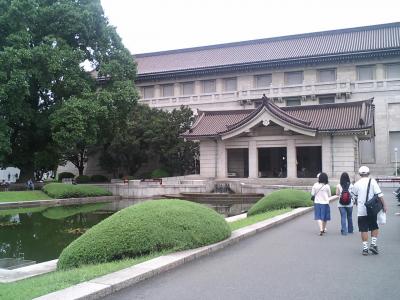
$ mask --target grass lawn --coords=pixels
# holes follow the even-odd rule
[[[0,299],[5,300],[19,300],[30,299],[72,286],[81,282],[87,281],[100,276],[123,269],[128,267],[154,258],[165,254],[167,253],[156,253],[154,254],[133,259],[129,259],[113,262],[95,265],[90,265],[75,269],[71,269],[66,271],[57,271],[19,281],[12,283],[0,283]]]
[[[41,191],[9,191],[7,192],[0,192],[0,202],[12,202],[27,201],[40,200],[44,200],[53,199]]]
[[[35,277],[30,278],[13,283],[0,284],[0,299],[18,299],[22,300],[26,299],[30,299],[72,286],[81,282],[88,281],[94,278],[129,267],[154,258],[171,253],[166,251],[164,252],[158,252],[147,256],[95,265],[90,265],[65,271],[57,271]],[[236,221],[229,224],[232,230],[235,230],[265,220],[292,210],[292,208],[288,208],[268,212],[249,217],[245,219]]]
[[[252,216],[248,216],[247,218],[233,222],[229,223],[229,227],[230,226],[232,231],[254,224],[258,222],[266,220],[293,210],[292,208],[287,208],[283,209],[270,211]]]

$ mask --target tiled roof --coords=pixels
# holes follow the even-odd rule
[[[374,110],[373,99],[369,100],[334,104],[312,105],[285,107],[280,108],[274,104],[269,100],[264,102],[261,106],[256,109],[227,111],[206,111],[200,112],[197,120],[189,131],[185,132],[182,136],[187,138],[214,137],[220,136],[251,121],[263,107],[267,107],[267,110],[276,117],[290,124],[303,128],[320,132],[355,132],[372,128],[374,124]]]
[[[150,74],[158,74],[191,70],[201,70],[221,68],[225,66],[258,64],[260,63],[286,61],[312,58],[331,57],[378,52],[393,50],[400,50],[400,23],[386,24],[354,28],[295,35],[264,39],[192,48],[134,55],[138,65],[138,77]]]

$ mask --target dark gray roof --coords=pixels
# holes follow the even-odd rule
[[[282,63],[296,60],[316,58],[337,58],[344,55],[359,55],[377,52],[400,51],[400,22],[394,23],[329,31],[302,34],[232,43],[208,46],[134,55],[138,65],[138,77],[160,74],[216,69],[228,66],[234,66],[276,62]]]
[[[202,111],[190,130],[181,135],[182,137],[194,139],[220,136],[238,127],[251,121],[264,106],[269,112],[281,120],[294,125],[305,129],[314,130],[321,133],[341,133],[352,132],[356,133],[368,129],[373,129],[374,123],[374,107],[372,99],[361,101],[331,104],[313,105],[305,105],[286,107],[278,107],[268,99],[268,101],[263,101],[263,104],[256,109],[225,111]]]

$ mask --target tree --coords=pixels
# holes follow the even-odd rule
[[[5,122],[0,119],[0,167],[2,167],[2,163],[1,162],[5,160],[5,156],[11,152],[10,141],[10,131]],[[2,117],[1,114],[1,110],[0,113],[0,118]]]
[[[124,123],[136,101],[137,95],[134,85],[136,67],[132,57],[121,41],[114,28],[109,25],[103,11],[99,0],[0,0],[0,154],[0,163],[14,165],[20,168],[22,178],[31,177],[35,169],[34,156],[50,149],[56,149],[50,128],[49,119],[60,109],[67,110],[63,105],[73,99],[85,99],[98,100],[101,106],[108,108],[107,120],[105,120],[103,141],[109,140],[115,127]],[[106,79],[100,91],[96,83],[96,78],[87,72],[84,67],[84,63],[94,68],[97,74]]]
[[[151,162],[159,166],[166,168],[169,173],[175,175],[180,175],[194,172],[194,158],[198,150],[197,144],[193,142],[183,140],[179,135],[189,129],[193,121],[193,115],[191,109],[184,107],[169,112],[141,105],[137,105],[125,127],[120,127],[113,139],[103,150],[100,160],[100,165],[106,170],[115,175],[135,175],[140,168],[145,164]]]
[[[79,175],[83,175],[83,170],[88,159],[89,151],[95,147],[98,143],[100,132],[100,125],[101,119],[105,119],[106,112],[104,108],[94,101],[87,99],[73,98],[66,102],[56,111],[52,114],[50,122],[53,134],[53,138],[57,145],[63,161],[69,161],[73,163],[79,171]]]

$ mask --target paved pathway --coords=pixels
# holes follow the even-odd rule
[[[400,216],[393,215],[400,209],[391,193],[393,189],[384,188],[384,192],[389,205],[388,224],[382,226],[378,244],[381,250],[380,255],[361,256],[361,244],[358,232],[347,236],[340,236],[339,214],[335,203],[331,204],[332,216],[333,220],[328,223],[328,233],[321,238],[311,213],[242,241],[237,244],[198,260],[192,262],[113,294],[105,299],[242,299],[386,299],[400,299]]]

